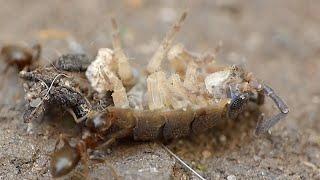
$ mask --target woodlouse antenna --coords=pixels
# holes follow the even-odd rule
[[[289,112],[289,108],[288,107],[285,103],[279,96],[275,94],[274,90],[269,86],[265,84],[264,83],[263,88],[264,94],[271,98],[276,105],[277,107],[280,111],[281,112],[277,114],[272,117],[265,120],[264,121],[263,115],[261,116],[256,128],[256,135],[261,134],[266,132],[277,123],[282,119],[286,117]]]
[[[207,180],[204,178],[198,173],[193,169],[186,163],[180,158],[175,154],[168,148],[163,144],[160,144],[163,148],[177,160],[186,168],[189,170],[200,179],[203,180]]]
[[[177,22],[166,35],[164,39],[161,43],[159,47],[156,52],[155,52],[148,65],[147,68],[148,73],[152,73],[159,70],[163,59],[171,47],[172,45],[172,43],[176,35],[179,31],[181,27],[182,24],[186,18],[187,14],[187,11],[185,11],[180,17],[178,21]]]

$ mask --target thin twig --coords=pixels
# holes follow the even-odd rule
[[[193,169],[186,163],[180,158],[175,154],[168,148],[163,144],[160,144],[163,148],[177,160],[185,167],[198,177],[198,178],[202,180],[207,180],[204,178]]]
[[[62,76],[69,77],[67,75],[63,74],[59,74],[57,75],[56,75],[49,87],[49,88],[47,92],[43,98],[43,99],[46,98],[46,97],[49,93],[52,88],[52,87],[54,83],[58,78],[58,77]]]

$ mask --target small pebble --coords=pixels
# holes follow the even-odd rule
[[[261,158],[258,156],[254,155],[253,157],[254,161],[259,161]]]
[[[227,139],[225,135],[221,135],[219,138],[219,140],[221,143],[225,143]]]
[[[202,155],[204,159],[206,159],[210,157],[212,156],[210,155],[212,155],[210,151],[206,150],[204,150],[203,152],[202,150]]]
[[[31,105],[29,106],[36,108],[34,107],[38,107],[42,100],[40,99],[42,98],[37,98],[33,100],[31,100],[29,104]]]
[[[227,180],[236,180],[236,176],[234,175],[229,175],[227,178]]]

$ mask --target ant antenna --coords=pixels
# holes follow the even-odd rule
[[[186,163],[180,158],[175,154],[167,147],[163,144],[161,143],[160,145],[170,154],[177,160],[185,167],[189,170],[201,180],[207,180],[204,178],[198,173],[193,169]]]

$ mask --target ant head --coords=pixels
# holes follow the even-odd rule
[[[86,126],[91,130],[95,132],[99,132],[107,130],[110,127],[112,123],[110,119],[110,114],[107,112],[103,113],[96,113],[91,117],[86,120]]]
[[[71,146],[67,140],[64,140],[63,139],[64,143],[63,147],[56,151],[51,155],[50,170],[51,173],[53,177],[60,177],[67,174],[74,169],[79,162],[81,158],[81,156],[79,152],[76,148]]]

